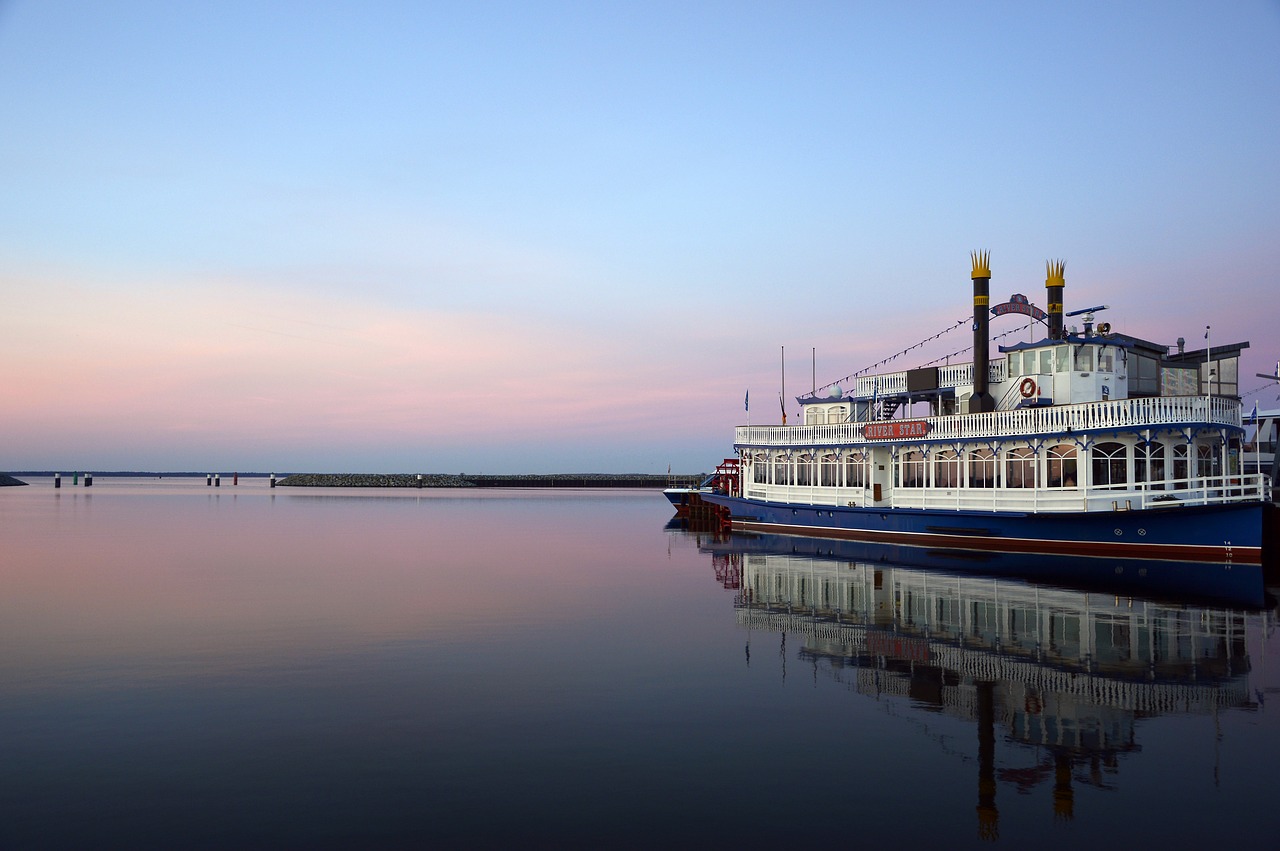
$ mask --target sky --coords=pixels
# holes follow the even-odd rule
[[[1102,303],[1115,330],[1167,344],[1250,341],[1240,372],[1246,406],[1278,407],[1276,385],[1252,377],[1280,361],[1276,274],[1280,260],[1280,1],[1198,2],[535,2],[86,2],[0,1],[0,469],[391,472],[698,472],[731,455],[734,425],[781,421],[780,396],[795,418],[795,396],[859,370],[953,325],[971,310],[970,251],[990,250],[993,302],[1017,291],[1043,306],[1046,260],[1066,260],[1065,310]],[[908,369],[969,345],[962,327],[886,367]],[[1007,316],[992,321],[993,335],[1014,327]]]

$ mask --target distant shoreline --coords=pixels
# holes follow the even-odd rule
[[[602,473],[508,474],[370,474],[340,473],[293,473],[276,475],[278,486],[285,487],[458,488],[657,488],[693,486],[705,479],[706,473],[684,474]],[[236,476],[243,478],[266,478],[274,474],[254,472],[218,473],[194,472],[92,471],[93,476],[99,478],[202,478],[212,474],[226,479]],[[51,477],[58,471],[18,471],[12,476]],[[15,478],[11,484],[28,484]],[[64,479],[76,474],[61,472]]]

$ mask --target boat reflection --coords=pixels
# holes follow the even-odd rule
[[[977,747],[977,815],[979,836],[989,839],[999,836],[998,789],[1003,786],[1020,793],[1051,783],[1054,818],[1072,819],[1077,786],[1110,788],[1117,782],[1123,756],[1139,753],[1138,721],[1165,715],[1213,715],[1227,710],[1257,711],[1268,688],[1250,682],[1251,658],[1261,658],[1262,643],[1273,629],[1274,613],[1244,604],[1231,609],[1184,600],[1117,596],[1115,592],[1032,583],[1007,577],[931,569],[893,562],[894,548],[735,534],[699,537],[698,547],[711,556],[718,582],[733,590],[737,623],[749,631],[747,650],[778,633],[787,657],[802,660],[858,693],[881,700],[899,698],[914,712],[936,712],[976,724]],[[997,743],[1018,753],[997,759]],[[946,565],[946,553],[927,556]],[[803,550],[824,543],[823,552]]]

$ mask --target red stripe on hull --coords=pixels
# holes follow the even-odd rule
[[[985,537],[981,536],[843,529],[764,523],[734,518],[731,526],[737,530],[928,547],[1036,554],[1075,555],[1094,557],[1112,557],[1253,565],[1261,564],[1261,547],[1236,547],[1224,546],[1073,541]]]

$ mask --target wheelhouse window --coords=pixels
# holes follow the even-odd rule
[[[1077,451],[1076,446],[1069,444],[1059,444],[1048,448],[1046,452],[1046,469],[1048,480],[1048,486],[1052,488],[1075,488],[1077,484]]]
[[[1122,485],[1127,482],[1127,454],[1125,445],[1117,442],[1104,442],[1093,445],[1092,454],[1092,485],[1101,487]]]
[[[1005,452],[1005,486],[1011,488],[1030,488],[1036,486],[1036,460],[1033,450],[1029,447],[1016,447]]]
[[[1078,372],[1092,372],[1094,359],[1094,347],[1087,345],[1081,345],[1076,347],[1074,354],[1074,369]]]
[[[968,483],[970,487],[979,488],[996,487],[997,469],[995,453],[989,449],[978,449],[968,452]]]

